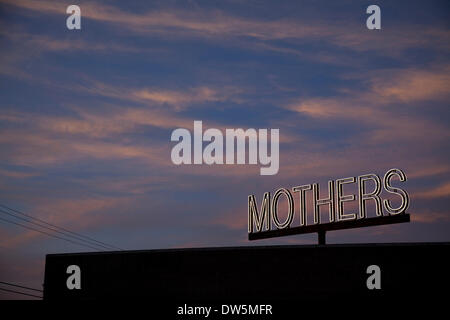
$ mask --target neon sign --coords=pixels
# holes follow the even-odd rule
[[[325,231],[404,222],[409,222],[409,215],[405,213],[410,202],[408,193],[404,189],[392,186],[392,181],[395,176],[401,182],[407,182],[407,177],[401,169],[390,169],[385,174],[382,180],[377,174],[368,174],[328,181],[328,191],[326,197],[320,197],[319,183],[296,186],[291,189],[279,188],[272,197],[270,192],[265,191],[259,211],[255,195],[248,195],[248,228],[249,240],[254,240],[288,235],[315,232],[319,232],[319,243],[325,243]],[[287,200],[287,215],[284,221],[280,221],[278,210],[279,202],[282,197]],[[344,203],[358,200],[358,212],[344,213]],[[368,218],[366,207],[368,201],[373,201],[375,205],[375,211],[376,217]],[[312,198],[313,216],[308,219],[306,199],[308,192]],[[357,184],[357,194],[344,194],[344,185]],[[328,221],[323,223],[319,209],[324,206],[328,206]],[[397,197],[401,204],[395,207],[392,203],[392,197]],[[296,211],[299,217],[297,226],[293,227]],[[367,185],[370,180],[374,187],[369,190]],[[383,189],[387,195],[383,200],[382,195]],[[299,203],[297,211],[295,203]],[[296,193],[297,201],[293,200]]]

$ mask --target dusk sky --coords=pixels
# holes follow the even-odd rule
[[[249,242],[247,238],[247,196],[253,193],[260,202],[264,192],[318,182],[324,190],[328,180],[374,173],[382,175],[390,168],[401,168],[409,179],[404,185],[410,196],[411,223],[331,232],[327,234],[327,243],[357,243],[450,241],[450,128],[450,3],[446,1],[115,1],[58,1],[0,0],[0,203],[37,218],[127,250],[165,248],[317,243],[317,235],[312,234]],[[260,175],[260,165],[174,165],[171,160],[171,132],[179,127],[193,130],[194,120],[202,120],[204,128],[280,129],[280,167],[277,175]],[[0,280],[42,288],[46,253],[84,252],[90,249],[0,221]],[[66,7],[76,3],[81,9],[81,30],[68,30]],[[381,30],[368,30],[366,8],[375,3],[381,8]],[[0,298],[21,298],[1,291]],[[1,218],[13,219],[0,213]]]

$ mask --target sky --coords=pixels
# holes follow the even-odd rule
[[[446,1],[376,1],[381,10],[381,30],[368,30],[366,8],[375,3],[363,1],[77,1],[81,11],[81,30],[68,30],[66,7],[75,3],[64,1],[0,0],[0,203],[56,225],[128,250],[140,249],[316,243],[318,237],[314,234],[248,242],[247,237],[247,196],[253,193],[259,202],[264,192],[318,182],[324,189],[328,180],[374,173],[382,175],[390,168],[401,168],[408,177],[405,187],[410,196],[411,223],[329,232],[327,243],[423,242],[450,241],[450,150],[449,110],[450,92],[450,4]],[[170,141],[172,131],[178,128],[193,129],[194,120],[202,120],[204,128],[278,128],[280,133],[280,168],[276,175],[260,176],[260,165],[174,165],[170,156],[174,143]],[[42,289],[46,253],[83,252],[89,249],[0,221],[0,280]],[[0,291],[0,299],[23,297]]]

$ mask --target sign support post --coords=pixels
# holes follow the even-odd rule
[[[320,230],[322,231],[318,231],[318,244],[321,245],[325,245],[326,243],[326,231],[324,230]]]

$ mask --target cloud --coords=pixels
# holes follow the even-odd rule
[[[187,125],[188,121],[179,118],[173,117],[161,112],[129,108],[122,110],[118,108],[108,114],[87,112],[81,109],[74,110],[77,114],[70,116],[48,116],[11,110],[5,110],[0,120],[10,125],[1,131],[0,140],[3,150],[8,150],[2,159],[16,165],[34,166],[77,161],[88,158],[112,160],[123,159],[137,159],[148,164],[164,166],[169,162],[164,156],[170,154],[169,145],[152,141],[146,145],[133,141],[128,141],[120,135],[129,132],[135,132],[142,126],[148,126],[160,128],[167,128],[177,125]],[[116,137],[115,142],[107,139],[111,137]]]
[[[99,96],[108,97],[131,102],[137,102],[149,106],[166,106],[178,111],[191,107],[198,106],[205,103],[224,102],[231,102],[241,103],[242,99],[238,97],[244,90],[236,87],[227,86],[219,88],[208,86],[204,86],[192,87],[184,89],[169,89],[152,87],[130,88],[111,85],[103,82],[87,80],[88,84],[80,85],[76,85],[71,89]]]
[[[11,30],[11,27],[7,27],[3,24],[1,24],[0,35],[7,38],[12,41],[31,50],[34,56],[35,56],[39,53],[46,51],[103,51],[101,52],[112,51],[127,52],[134,53],[138,51],[144,51],[141,49],[139,50],[133,46],[116,43],[101,42],[97,42],[71,38],[61,39],[42,34],[35,34],[22,31],[20,32]]]
[[[372,89],[373,95],[386,100],[386,102],[395,102],[408,103],[427,100],[436,100],[448,98],[450,94],[450,65],[438,66],[435,70],[430,69],[422,70],[414,68],[390,72],[372,80]]]
[[[448,213],[428,212],[423,212],[425,213],[420,213],[412,214],[410,219],[414,222],[425,223],[436,223],[440,221],[444,221],[446,222],[450,221],[450,214]]]
[[[423,110],[422,104],[429,101],[437,103],[445,103],[450,94],[449,77],[447,73],[450,67],[446,65],[428,70],[409,69],[393,70],[381,70],[367,80],[368,86],[366,90],[344,90],[338,96],[322,98],[306,98],[286,105],[285,108],[314,119],[326,121],[344,121],[369,125],[365,138],[365,142],[374,144],[391,140],[394,136],[396,140],[436,142],[449,140],[450,132],[447,127],[435,121],[423,117],[420,112],[429,112],[429,110]],[[398,106],[404,106],[414,112],[406,113]]]
[[[164,129],[168,129],[180,127],[188,127],[192,126],[192,121],[178,116],[162,110],[135,108],[123,108],[111,106],[106,114],[98,110],[95,112],[90,112],[80,108],[72,109],[77,112],[77,117],[63,116],[59,117],[31,115],[29,119],[37,124],[41,130],[59,133],[85,135],[94,138],[99,138],[117,135],[123,133],[138,131],[140,127],[145,127],[145,126]]]
[[[8,147],[9,153],[2,159],[16,165],[33,166],[46,166],[58,163],[67,163],[79,161],[83,159],[103,159],[107,160],[134,159],[140,160],[149,165],[168,165],[168,159],[163,155],[170,154],[167,147],[154,145],[154,146],[129,145],[122,143],[116,143],[101,141],[83,141],[83,139],[65,138],[60,138],[44,134],[38,134],[30,132],[15,132],[10,130],[6,133],[1,133],[0,142],[4,148]],[[167,148],[167,152],[161,151]]]
[[[0,169],[0,175],[8,177],[22,179],[38,176],[39,174],[40,173],[32,172],[23,172],[12,170],[4,170]]]
[[[330,98],[318,98],[304,99],[297,103],[292,103],[287,106],[288,109],[309,115],[316,118],[325,118],[329,117],[344,118],[352,118],[359,117],[363,119],[371,118],[374,115],[382,116],[383,109],[380,107],[394,103],[401,103],[422,102],[428,100],[436,101],[445,100],[450,94],[450,65],[443,65],[441,66],[436,66],[432,69],[422,69],[410,68],[393,70],[389,69],[381,70],[371,75],[367,74],[369,86],[366,91],[355,91],[343,90],[341,95]],[[362,78],[359,74],[356,78]],[[356,115],[354,110],[358,110]]]
[[[303,25],[303,28],[294,29],[295,24],[288,20],[264,21],[247,19],[231,16],[219,10],[206,11],[202,10],[157,10],[140,13],[134,13],[116,7],[95,2],[90,2],[81,5],[81,13],[84,18],[115,24],[140,32],[149,32],[158,33],[164,31],[161,29],[173,30],[201,34],[206,36],[221,35],[248,36],[263,39],[275,39],[297,37],[316,37],[325,34],[333,34],[332,28],[320,27],[308,24]],[[53,1],[35,1],[23,0],[11,1],[7,0],[3,2],[14,6],[49,14],[60,14],[65,15],[65,6]]]
[[[235,98],[242,90],[235,88],[223,88],[220,90],[204,86],[193,88],[184,91],[153,89],[154,88],[137,89],[131,91],[127,98],[133,100],[141,102],[146,102],[148,101],[160,104],[166,104],[174,106],[179,110],[187,106],[191,106],[195,104],[200,104],[210,102],[239,101],[241,100]]]
[[[114,215],[108,214],[108,210],[114,209],[127,206],[132,199],[122,198],[91,197],[82,199],[52,199],[52,201],[39,201],[39,205],[32,211],[32,216],[43,220],[53,224],[75,232],[80,232],[83,234],[82,230],[90,228],[102,228],[117,222]],[[31,241],[35,241],[38,239],[50,239],[47,235],[34,231],[25,229],[21,227],[17,227],[20,232],[6,237],[2,237],[1,244],[2,248],[13,249],[25,245]],[[40,230],[76,241],[75,239],[59,234],[19,220],[18,222]],[[56,240],[60,242],[65,240]]]
[[[190,108],[210,106],[213,103],[234,103],[241,104],[247,101],[241,96],[246,90],[241,87],[227,85],[219,87],[202,85],[183,88],[175,88],[153,87],[146,86],[138,87],[115,85],[92,79],[84,74],[80,74],[76,71],[77,78],[82,81],[63,83],[50,80],[48,77],[38,77],[22,71],[19,65],[21,60],[14,55],[5,57],[10,63],[6,66],[0,66],[0,74],[3,74],[29,81],[29,83],[42,85],[53,88],[57,88],[74,93],[83,94],[88,94],[94,96],[114,99],[119,102],[125,101],[134,104],[139,104],[143,106],[155,108],[156,107],[169,109],[175,111],[182,111]],[[15,115],[11,113],[7,116],[11,119],[6,119],[6,115],[0,115],[0,120],[11,120]],[[151,118],[144,116],[148,120]]]
[[[228,228],[238,230],[247,230],[247,224],[248,224],[246,212],[247,212],[247,206],[241,206],[243,207],[238,207],[233,210],[228,211],[219,213],[219,215],[215,216],[209,223],[216,225],[222,225]]]
[[[440,165],[434,165],[430,164],[422,168],[419,168],[412,172],[408,174],[409,179],[410,178],[418,178],[434,176],[446,173],[450,171],[450,167],[446,164]]]
[[[135,108],[124,108],[109,106],[107,111],[98,108],[94,111],[78,108],[71,108],[73,114],[65,116],[53,116],[22,112],[6,109],[1,119],[10,125],[8,129],[0,130],[0,144],[4,150],[8,150],[3,159],[9,164],[35,167],[40,166],[48,167],[54,164],[67,164],[98,159],[112,163],[118,160],[136,161],[147,168],[157,168],[171,173],[206,176],[211,175],[239,176],[244,177],[255,174],[262,165],[231,165],[226,166],[214,165],[195,166],[191,165],[177,166],[171,163],[170,150],[175,143],[170,141],[170,132],[166,137],[161,139],[148,138],[137,139],[132,136],[143,131],[145,137],[145,129],[153,129],[172,130],[178,128],[186,128],[192,131],[194,119],[180,117],[175,113],[157,109]],[[205,121],[204,130],[212,127],[220,129],[225,134],[226,125],[212,121]],[[289,144],[299,140],[294,136],[287,133],[281,135],[280,143]],[[128,162],[127,166],[136,167],[136,162]]]
[[[447,182],[443,184],[430,190],[419,192],[414,193],[414,197],[420,199],[431,199],[449,197],[450,195],[450,182]]]
[[[337,88],[335,96],[299,98],[283,107],[295,113],[283,120],[276,120],[285,126],[296,128],[305,137],[299,143],[303,147],[282,151],[280,178],[298,175],[303,178],[335,177],[340,172],[344,174],[364,173],[369,168],[388,168],[397,166],[407,170],[409,178],[431,177],[448,172],[448,159],[441,146],[447,145],[450,138],[450,131],[444,123],[425,115],[437,113],[446,105],[450,92],[447,71],[449,67],[445,64],[441,66],[436,65],[427,69],[410,68],[400,69],[385,69],[363,75],[354,76],[351,80],[360,80],[364,88],[360,89]],[[443,186],[440,190],[418,194],[422,197],[446,193]],[[326,140],[333,132],[337,132],[337,136]],[[324,127],[332,133],[323,134]],[[316,133],[321,133],[317,138]]]
[[[197,7],[190,10],[183,10],[171,8],[171,10],[160,9],[143,12],[132,12],[114,6],[102,4],[95,2],[88,2],[81,6],[82,17],[120,27],[139,34],[166,35],[170,34],[172,39],[189,36],[202,37],[209,40],[223,41],[224,37],[229,39],[245,37],[262,41],[283,40],[292,41],[310,39],[320,39],[338,47],[348,48],[357,52],[366,51],[376,51],[381,54],[390,55],[398,55],[401,51],[409,48],[430,46],[439,47],[446,51],[449,47],[450,32],[446,30],[415,25],[405,26],[398,26],[381,37],[377,34],[363,29],[363,25],[340,21],[332,22],[328,21],[324,22],[308,17],[304,20],[278,19],[255,19],[231,15],[224,11],[216,10],[202,10]],[[56,1],[5,0],[10,5],[48,14],[65,15],[65,7]],[[348,30],[363,30],[366,32],[348,32]],[[274,46],[269,46],[268,49],[272,50]]]

